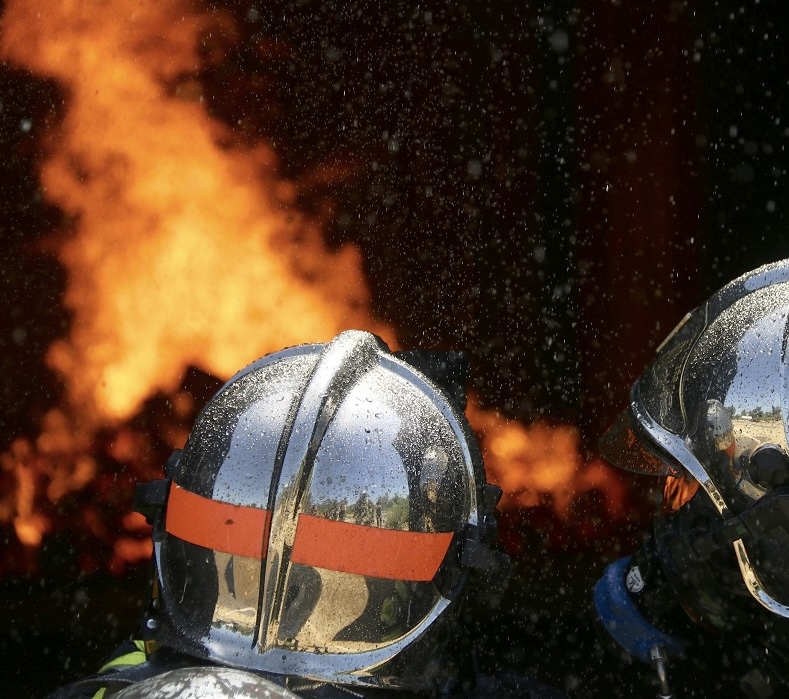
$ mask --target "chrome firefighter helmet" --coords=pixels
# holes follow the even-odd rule
[[[110,695],[115,699],[299,699],[299,695],[256,674],[232,668],[217,666],[198,666],[174,669],[137,682]]]
[[[602,455],[615,465],[634,472],[664,476],[661,510],[649,539],[626,571],[628,590],[653,620],[662,617],[667,596],[676,597],[693,622],[720,633],[756,631],[789,651],[789,401],[789,260],[762,267],[731,282],[688,315],[661,345],[652,364],[633,385],[629,407],[601,439]]]
[[[264,357],[233,376],[203,408],[182,451],[170,458],[165,480],[138,487],[138,507],[154,524],[155,591],[148,624],[157,642],[199,658],[261,672],[338,683],[430,689],[452,680],[452,664],[442,657],[441,648],[450,642],[468,576],[473,569],[505,570],[506,562],[490,546],[495,524],[493,510],[501,490],[486,483],[478,445],[463,414],[466,377],[457,375],[459,353],[391,353],[381,340],[366,332],[346,331],[327,344],[298,346]]]

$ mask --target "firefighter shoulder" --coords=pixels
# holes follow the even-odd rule
[[[170,457],[162,480],[139,485],[135,505],[153,525],[153,576],[143,630],[149,653],[140,666],[114,669],[96,681],[112,680],[112,691],[132,692],[133,687],[174,669],[205,674],[200,667],[229,667],[264,679],[301,696],[392,696],[392,692],[434,695],[471,695],[488,680],[474,677],[468,655],[469,640],[460,616],[472,582],[477,590],[506,581],[510,560],[492,546],[499,489],[486,482],[479,447],[464,414],[468,362],[462,353],[391,352],[380,339],[366,332],[344,331],[330,343],[298,346],[266,356],[237,373],[212,398],[198,417],[183,449]],[[549,697],[558,695],[532,681],[501,679],[502,696]]]
[[[611,564],[594,589],[594,603],[599,621],[619,648],[656,669],[662,697],[671,696],[668,668],[670,659],[697,655],[706,646],[722,649],[714,672],[720,672],[724,658],[740,658],[736,681],[744,696],[756,699],[785,696],[789,690],[789,444],[789,358],[786,353],[789,336],[789,260],[760,268],[731,282],[685,318],[660,347],[653,362],[632,386],[629,406],[601,440],[601,452],[613,464],[633,472],[653,474],[663,479],[661,504],[650,534],[635,554]]]

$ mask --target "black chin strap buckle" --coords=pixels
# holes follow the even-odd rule
[[[165,510],[171,482],[181,455],[181,449],[175,449],[167,460],[164,468],[165,478],[159,480],[137,484],[133,504],[134,511],[141,513],[145,518],[148,524],[154,527],[153,537],[155,541],[161,534],[162,526],[162,518]]]
[[[170,478],[142,483],[138,483],[136,486],[133,504],[133,509],[143,515],[149,525],[155,525],[163,512],[166,504],[171,482]]]
[[[506,588],[512,569],[512,563],[509,555],[499,551],[493,546],[497,530],[497,522],[494,514],[496,505],[501,497],[502,491],[498,486],[487,483],[483,485],[479,507],[480,522],[477,526],[469,525],[466,529],[460,561],[462,566],[481,572],[488,584],[501,591]]]

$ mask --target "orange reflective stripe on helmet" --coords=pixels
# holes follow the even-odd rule
[[[186,490],[173,482],[168,496],[165,529],[168,533],[188,542],[218,551],[238,555],[264,559],[269,535],[271,516],[268,510],[225,503],[201,496]]]
[[[433,533],[384,529],[300,514],[295,540],[291,555],[291,562],[338,571],[373,577],[414,581],[428,581],[432,580],[444,559],[453,537],[453,532]]]
[[[415,581],[431,581],[442,564],[453,537],[453,532],[433,533],[384,529],[300,514],[290,562],[336,571],[381,578]],[[169,494],[165,527],[168,533],[190,543],[214,550],[236,555],[265,559],[271,519],[270,511],[221,502],[192,493],[173,483]]]

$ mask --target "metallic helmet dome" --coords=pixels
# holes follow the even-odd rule
[[[116,699],[299,699],[299,695],[258,675],[232,668],[213,666],[174,669],[137,682],[111,695]]]
[[[734,581],[747,600],[749,595],[770,612],[784,618],[789,617],[789,574],[785,565],[789,525],[789,493],[781,487],[789,484],[789,359],[786,354],[789,314],[789,261],[781,261],[758,269],[731,282],[685,318],[659,348],[653,362],[632,387],[630,404],[600,441],[604,458],[623,469],[666,476],[662,511],[668,518],[693,500],[692,510],[661,528],[661,551],[672,560],[665,567],[673,570],[677,588],[697,587],[683,602],[693,616],[705,616],[719,626],[726,624],[727,607],[700,590],[698,570],[705,566],[718,585],[731,583],[722,566],[713,574],[710,553],[723,545],[738,575]],[[706,532],[692,532],[703,520]],[[711,511],[712,520],[704,520],[703,511]]]
[[[264,357],[232,377],[203,408],[184,447],[168,464],[166,481],[147,485],[138,493],[142,512],[158,502],[160,509],[154,516],[155,598],[148,624],[157,642],[201,658],[258,671],[334,682],[424,689],[446,681],[451,666],[439,662],[440,654],[421,649],[424,637],[438,650],[458,609],[469,568],[495,565],[496,554],[487,548],[494,529],[493,509],[501,491],[485,483],[480,451],[460,406],[413,364],[392,353],[378,337],[359,331],[346,331],[327,344],[298,346]]]

